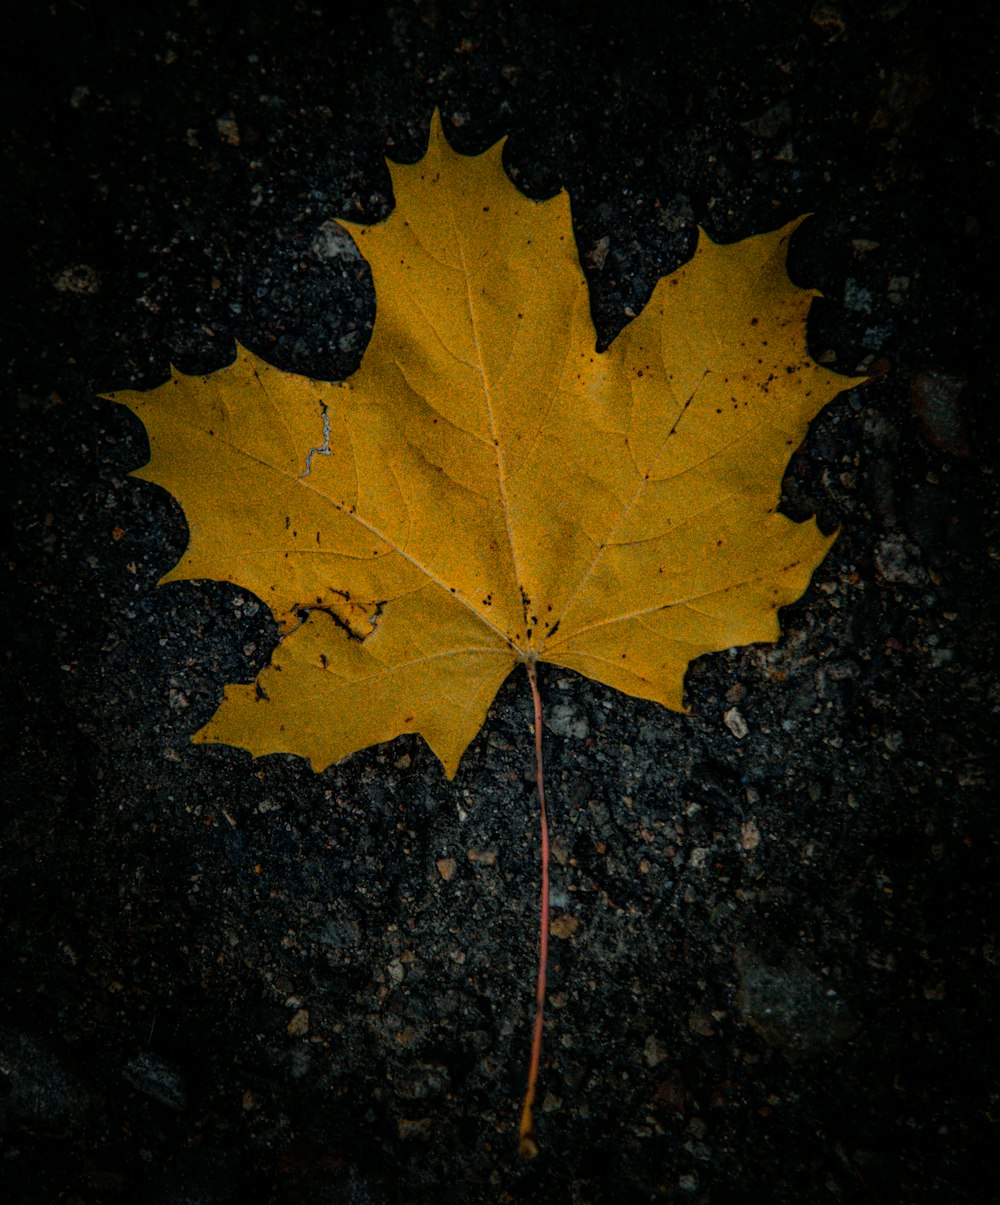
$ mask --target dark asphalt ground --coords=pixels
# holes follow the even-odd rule
[[[0,890],[0,1189],[5,1201],[80,1205],[419,1202],[982,1202],[997,1129],[997,548],[997,26],[984,4],[633,4],[149,4],[137,18],[99,0],[22,5],[4,28],[2,364],[8,494]],[[281,368],[337,380],[358,367],[375,310],[369,274],[329,236],[331,219],[379,220],[393,205],[384,158],[418,159],[435,105],[457,150],[478,153],[506,133],[509,175],[532,198],[567,187],[602,342],[641,309],[656,279],[691,255],[696,224],[725,242],[813,213],[792,241],[792,277],[823,292],[809,323],[812,354],[841,371],[876,377],[823,412],[786,474],[784,510],[842,532],[802,602],[783,612],[784,640],[702,659],[689,672],[687,718],[556,670],[544,673],[557,913],[537,1162],[517,1161],[515,1125],[530,1037],[538,858],[527,682],[510,678],[452,784],[419,738],[361,752],[318,776],[300,759],[188,744],[230,681],[250,681],[276,644],[270,613],[244,590],[207,581],[156,586],[186,545],[182,511],[161,489],[127,477],[148,454],[140,423],[98,395],[228,364],[237,339]]]

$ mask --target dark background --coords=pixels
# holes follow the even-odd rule
[[[3,30],[3,429],[9,444],[3,797],[0,864],[0,1189],[11,1202],[135,1203],[479,1201],[977,1202],[997,1132],[996,678],[996,364],[997,30],[986,5],[662,3],[149,4],[138,19],[107,3],[24,4]],[[141,424],[98,394],[228,364],[236,338],[282,368],[338,379],[358,367],[375,311],[368,269],[331,236],[330,219],[380,220],[393,205],[384,156],[418,159],[435,105],[457,150],[479,153],[506,132],[509,175],[532,198],[567,187],[602,344],[641,308],[656,279],[691,255],[696,224],[729,241],[814,213],[792,242],[792,278],[823,291],[809,323],[812,354],[840,370],[876,378],[826,409],[788,469],[784,509],[842,532],[803,600],[783,613],[783,641],[701,659],[688,674],[688,718],[556,670],[544,673],[557,913],[537,1162],[518,1163],[515,1127],[528,1050],[536,942],[537,842],[527,682],[510,678],[452,784],[418,738],[367,750],[316,776],[301,759],[188,744],[230,681],[252,679],[276,642],[268,611],[244,590],[205,581],[155,586],[186,544],[183,513],[163,490],[127,477],[148,455]]]

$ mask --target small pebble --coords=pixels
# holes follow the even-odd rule
[[[724,713],[723,718],[725,725],[737,740],[741,740],[748,735],[749,729],[741,713],[736,707],[732,707]]]
[[[301,1037],[308,1033],[309,1029],[309,1012],[305,1009],[298,1009],[289,1021],[286,1028],[289,1035],[293,1037]]]

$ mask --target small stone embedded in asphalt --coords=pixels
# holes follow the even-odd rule
[[[670,1051],[668,1047],[655,1036],[651,1034],[646,1039],[643,1050],[644,1059],[647,1065],[652,1068],[657,1066],[669,1057]]]
[[[773,139],[792,123],[793,117],[791,106],[788,101],[780,101],[758,117],[742,122],[743,128],[763,139]]]
[[[425,1099],[438,1096],[447,1091],[450,1083],[450,1077],[447,1067],[438,1064],[422,1063],[414,1063],[396,1072],[393,1077],[393,1082],[396,1093],[402,1098],[408,1100]]]
[[[845,281],[843,302],[846,309],[866,314],[871,314],[873,307],[873,298],[870,290],[861,286],[856,280],[849,278]]]
[[[100,290],[100,277],[92,266],[85,264],[73,264],[60,272],[53,280],[53,286],[58,292],[83,294],[97,294]]]
[[[882,539],[876,548],[874,558],[877,569],[886,581],[896,584],[904,584],[912,586],[926,586],[929,581],[929,575],[920,562],[920,553],[914,543],[901,534],[895,534]]]
[[[454,877],[457,867],[456,859],[448,857],[449,858],[441,858],[436,861],[436,867],[441,878],[446,881],[450,881]]]
[[[241,137],[239,127],[232,113],[228,113],[217,118],[215,122],[216,130],[220,139],[228,145],[236,147],[241,145]]]
[[[580,918],[563,913],[553,918],[550,925],[550,930],[553,936],[562,940],[570,940],[580,925]]]
[[[312,253],[320,259],[329,260],[361,261],[362,257],[354,240],[346,230],[335,221],[326,221],[317,230],[312,240],[311,247]]]
[[[413,1119],[400,1117],[397,1121],[397,1130],[399,1138],[404,1141],[418,1140],[427,1142],[433,1134],[433,1121],[429,1118],[421,1118]]]
[[[128,1062],[123,1071],[124,1078],[141,1093],[174,1111],[181,1111],[186,1108],[187,1098],[183,1074],[177,1066],[152,1052],[143,1052]]]
[[[922,432],[930,444],[957,458],[969,457],[971,450],[961,408],[961,398],[969,380],[963,375],[934,371],[915,374],[910,383],[910,393],[913,406],[920,420]]]
[[[293,1014],[286,1026],[289,1036],[296,1037],[301,1037],[306,1035],[309,1031],[309,1010],[302,1008],[298,1008]]]
[[[760,961],[754,952],[744,949],[737,953],[741,980],[736,1003],[746,1023],[758,1032],[768,1044],[794,1059],[805,1058],[845,1043],[857,1032],[860,1022],[828,982],[804,965],[794,963],[784,967],[770,966]]]
[[[563,701],[550,706],[545,716],[545,724],[555,735],[568,739],[584,740],[590,735],[590,724],[585,714],[573,703]]]
[[[749,728],[742,714],[735,706],[726,710],[723,716],[724,723],[734,737],[738,740],[744,739],[749,733]]]
[[[12,1028],[0,1027],[0,1128],[6,1129],[9,1122],[24,1125],[63,1126],[81,1117],[88,1107],[88,1095],[82,1084],[67,1071],[55,1053],[27,1035]]]

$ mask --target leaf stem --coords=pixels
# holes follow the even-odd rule
[[[519,1124],[519,1151],[522,1158],[533,1159],[539,1152],[534,1130],[533,1112],[540,1062],[546,990],[549,932],[549,839],[546,810],[542,747],[542,704],[538,684],[536,661],[530,659],[525,662],[533,699],[537,788],[541,837],[541,887],[539,949],[536,996],[536,1009],[527,1084]]]

